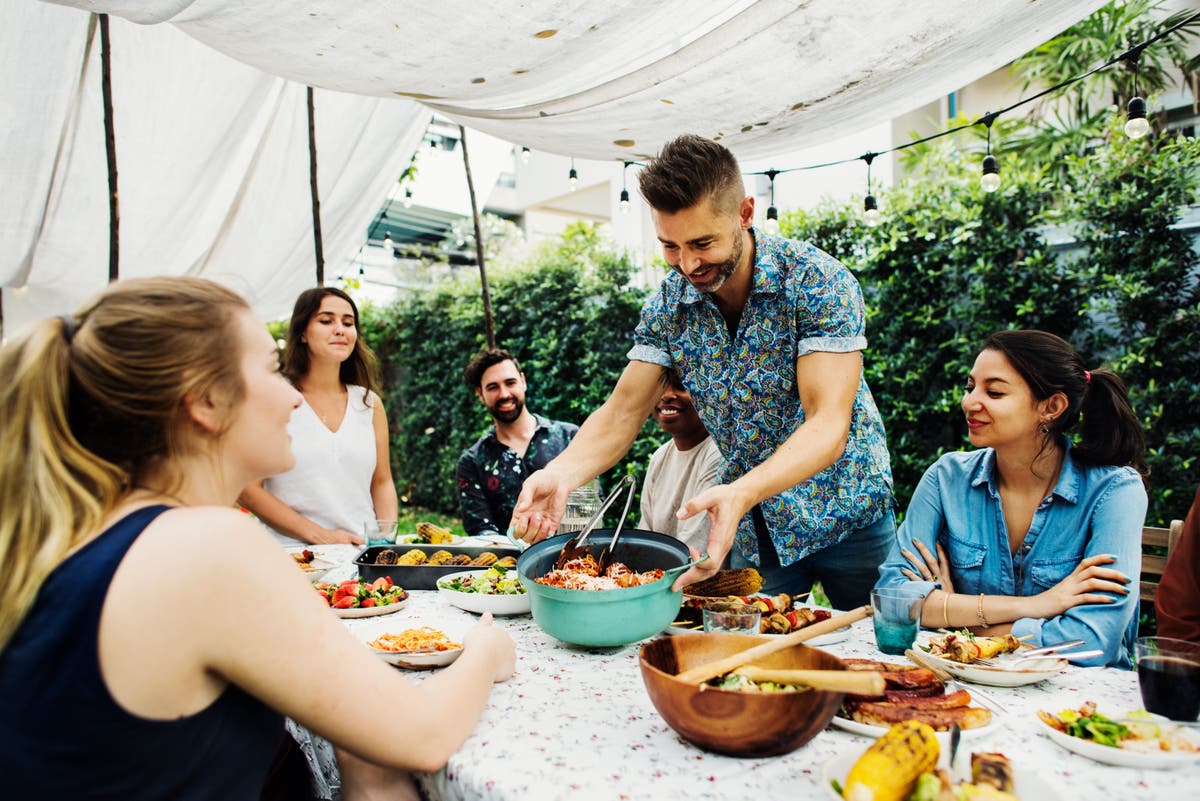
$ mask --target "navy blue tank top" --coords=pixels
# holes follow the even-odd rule
[[[102,606],[114,573],[137,536],[168,506],[151,506],[132,512],[60,564],[43,584],[32,609],[0,656],[0,780],[11,798],[132,799],[257,799],[282,735],[282,716],[231,684],[213,703],[197,714],[166,721],[145,719],[127,712],[113,699],[101,675],[98,652],[98,629]],[[160,598],[147,603],[170,602]]]

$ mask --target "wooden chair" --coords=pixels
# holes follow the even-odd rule
[[[1183,520],[1172,520],[1169,528],[1147,526],[1143,528],[1142,541],[1143,551],[1141,569],[1140,596],[1143,604],[1153,605],[1156,592],[1169,558],[1182,533]],[[1146,548],[1155,548],[1154,552],[1147,553]],[[1166,554],[1160,553],[1158,549],[1166,549]]]

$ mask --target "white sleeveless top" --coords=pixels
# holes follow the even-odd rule
[[[291,470],[264,480],[265,489],[300,514],[326,528],[338,528],[363,536],[365,523],[376,519],[370,488],[377,461],[373,416],[374,396],[369,396],[364,404],[364,388],[348,384],[347,409],[337,432],[330,431],[306,401],[292,412],[288,427],[296,463]],[[290,546],[301,545],[301,541],[278,532],[273,532],[279,541]]]

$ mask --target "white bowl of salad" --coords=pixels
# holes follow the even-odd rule
[[[493,567],[483,570],[477,569],[450,574],[439,579],[437,585],[439,594],[451,604],[467,611],[481,614],[489,611],[496,615],[517,615],[530,613],[530,600],[515,568]]]

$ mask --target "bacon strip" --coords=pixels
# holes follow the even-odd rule
[[[959,706],[948,708],[930,708],[881,702],[860,704],[850,712],[852,719],[863,724],[888,727],[895,723],[911,720],[921,721],[929,725],[937,731],[947,731],[955,722],[963,729],[969,729],[987,725],[991,720],[991,713],[986,708]]]

